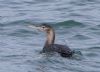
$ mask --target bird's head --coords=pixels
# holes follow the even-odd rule
[[[47,32],[51,30],[53,28],[49,25],[47,24],[42,24],[40,25],[30,25],[29,27],[42,31]]]

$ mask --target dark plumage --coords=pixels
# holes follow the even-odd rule
[[[49,25],[45,24],[41,24],[43,25],[36,26],[32,26],[30,27],[34,27],[42,31],[46,32],[47,37],[46,35],[47,39],[43,48],[42,52],[44,53],[51,52],[55,52],[59,53],[62,57],[71,57],[73,53],[73,51],[67,46],[66,45],[54,44],[55,38],[55,32],[53,28]]]

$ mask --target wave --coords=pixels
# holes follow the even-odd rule
[[[56,22],[47,22],[47,24],[49,24],[53,26],[57,26],[70,27],[80,26],[81,27],[85,27],[85,25],[83,23],[72,20],[67,20],[69,21]],[[46,22],[33,22],[29,20],[17,20],[19,21],[15,21],[4,24],[0,24],[0,26],[9,26],[16,25],[20,25],[33,24],[41,24]]]
[[[56,23],[57,26],[61,26],[69,28],[79,26],[80,27],[84,27],[86,26],[82,23],[72,20],[67,20],[69,21],[65,21]]]
[[[76,35],[72,37],[72,39],[76,39],[83,40],[92,39],[90,37],[83,35]]]

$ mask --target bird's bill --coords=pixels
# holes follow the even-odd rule
[[[41,27],[33,25],[29,25],[28,27],[35,29],[39,29]]]

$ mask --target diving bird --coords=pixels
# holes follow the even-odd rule
[[[40,25],[31,25],[28,27],[34,28],[46,33],[46,40],[43,48],[42,53],[55,52],[59,53],[62,57],[72,57],[73,53],[73,52],[67,45],[55,44],[55,31],[53,27],[48,24],[42,24]]]

